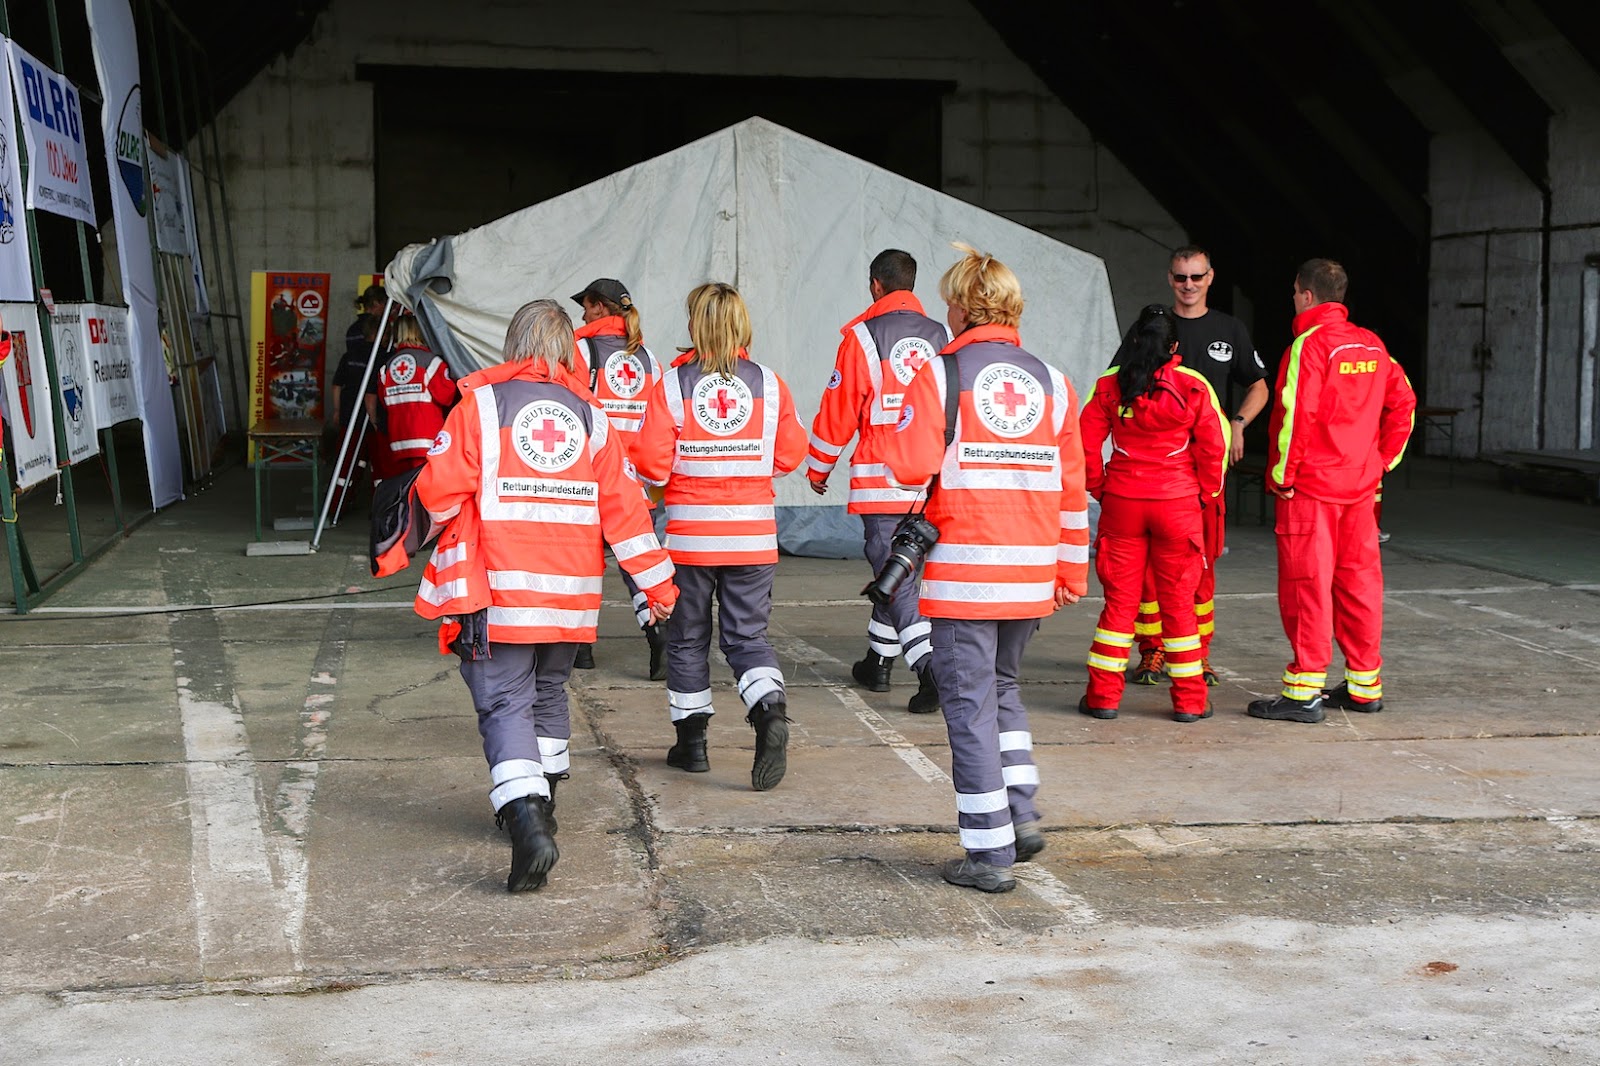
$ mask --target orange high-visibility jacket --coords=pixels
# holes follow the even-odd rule
[[[918,369],[950,341],[949,329],[925,315],[915,294],[902,290],[888,293],[843,328],[834,371],[822,395],[819,410],[813,421],[806,476],[815,483],[827,480],[845,446],[859,431],[860,438],[851,460],[847,513],[903,513],[919,496],[890,483],[880,456],[881,440],[897,423],[905,391]]]
[[[393,352],[379,370],[377,396],[385,411],[385,433],[391,460],[401,469],[416,465],[424,460],[456,396],[456,388],[445,360],[422,346],[401,346]]]
[[[1208,379],[1174,357],[1153,374],[1154,387],[1126,408],[1122,407],[1117,365],[1102,373],[1079,418],[1086,460],[1086,488],[1098,498],[1102,492],[1133,499],[1164,500],[1203,496],[1212,500],[1221,493],[1230,432]],[[1108,462],[1101,459],[1106,438],[1112,441],[1112,453]]]
[[[562,367],[532,360],[498,365],[474,373],[461,382],[462,397],[433,444],[415,492],[434,520],[449,523],[434,548],[415,602],[417,612],[428,619],[464,615],[487,607],[488,640],[508,643],[593,642],[605,569],[602,538],[654,605],[676,602],[672,563],[658,543],[636,484],[624,474],[622,446],[584,382]]]
[[[665,485],[668,550],[679,565],[717,566],[770,564],[778,561],[773,479],[794,470],[805,458],[808,437],[796,414],[789,389],[773,370],[749,359],[741,348],[733,378],[703,372],[692,350],[676,359],[651,394],[641,433],[635,442],[633,460],[642,477]]]
[[[897,427],[885,440],[883,457],[898,484],[917,487],[939,474],[925,514],[941,531],[923,566],[919,612],[926,617],[969,619],[1016,619],[1045,616],[1053,612],[1055,590],[1060,587],[1080,596],[1087,592],[1088,526],[1083,449],[1076,396],[1062,373],[1020,348],[1016,328],[984,324],[964,330],[940,353],[956,355],[959,382],[946,382],[944,358],[931,360],[917,375],[908,390]],[[945,393],[950,386],[959,389],[955,441],[946,449]]]
[[[661,366],[654,354],[642,345],[631,355],[625,351],[625,322],[621,315],[612,315],[578,327],[575,331],[580,358],[579,371],[581,376],[587,369],[592,391],[629,450],[640,428],[650,391],[661,376]]]
[[[1273,485],[1331,503],[1353,503],[1372,499],[1383,474],[1399,464],[1413,428],[1416,397],[1408,378],[1375,333],[1350,323],[1346,305],[1331,301],[1317,304],[1295,317],[1292,327],[1296,336],[1280,364],[1275,401],[1269,418],[1269,463],[1267,475]]]

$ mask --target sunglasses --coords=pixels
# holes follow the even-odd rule
[[[1186,280],[1195,283],[1200,283],[1209,275],[1210,271],[1194,274],[1171,273],[1171,277],[1175,283],[1181,284]]]

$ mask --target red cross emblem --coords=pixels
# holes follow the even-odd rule
[[[918,370],[926,364],[928,357],[924,352],[917,350],[908,357],[907,362],[914,371]]]
[[[1015,417],[1017,408],[1027,403],[1027,397],[1022,394],[1016,392],[1012,382],[1008,381],[1004,385],[1003,390],[993,394],[996,402],[1006,408],[1006,418]]]
[[[717,411],[718,418],[726,419],[731,411],[738,407],[737,399],[729,396],[726,388],[718,388],[715,398],[710,401]]]
[[[617,374],[627,386],[631,386],[638,375],[629,362],[625,360],[617,370]]]
[[[549,453],[554,451],[556,445],[566,440],[565,432],[557,429],[553,420],[548,418],[543,420],[542,429],[530,431],[529,436],[540,443],[544,452]]]

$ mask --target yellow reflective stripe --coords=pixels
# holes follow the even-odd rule
[[[1163,630],[1160,621],[1151,623],[1136,623],[1135,627],[1135,631],[1138,636],[1159,636]]]
[[[1101,378],[1112,377],[1116,375],[1120,372],[1120,365],[1114,365],[1110,367],[1099,376]]]
[[[1089,667],[1118,673],[1122,672],[1128,667],[1126,658],[1119,660],[1091,652],[1086,661]]]
[[[1153,601],[1151,602],[1141,602],[1139,605],[1139,613],[1144,614],[1155,614],[1159,613],[1159,604]]]
[[[1211,408],[1219,427],[1224,446],[1219,465],[1219,479],[1226,471],[1231,447],[1233,427],[1224,415],[1214,391],[1209,382],[1203,375],[1191,368],[1179,365],[1176,369],[1197,379],[1205,385]]]
[[[1352,683],[1368,684],[1369,685],[1377,683],[1380,675],[1380,670],[1366,671],[1353,671],[1346,667],[1345,674],[1346,680]]]
[[[1382,697],[1382,684],[1374,684],[1370,685],[1353,682],[1347,682],[1347,690],[1353,696],[1366,700],[1375,700]]]
[[[1094,641],[1116,647],[1130,648],[1133,642],[1135,634],[1129,633],[1119,633],[1105,630],[1097,627],[1094,634]]]
[[[1272,481],[1281,486],[1287,469],[1287,461],[1293,436],[1301,355],[1305,341],[1321,326],[1313,326],[1294,340],[1288,356],[1288,364],[1280,400],[1284,413],[1278,440],[1279,458],[1270,473]]]
[[[1213,621],[1207,620],[1198,624],[1197,630],[1200,635],[1207,636],[1214,634],[1215,624]]]
[[[1393,471],[1403,458],[1411,436],[1415,429],[1416,419],[1416,411],[1414,406],[1409,417],[1408,431],[1402,442],[1400,450],[1392,461],[1385,468],[1386,472]],[[1413,390],[1408,375],[1402,369],[1402,375],[1406,382],[1408,388]],[[1377,498],[1380,502],[1382,497],[1380,484]]]
[[[1166,666],[1166,672],[1170,677],[1177,678],[1193,677],[1201,675],[1202,665],[1199,661],[1179,663],[1174,663],[1169,661]]]
[[[1214,613],[1215,605],[1213,599],[1195,604],[1195,610],[1197,614],[1206,613]]]
[[[1285,685],[1281,691],[1284,696],[1291,699],[1304,702],[1314,698],[1320,695],[1321,689],[1317,686],[1295,686]]]
[[[1177,637],[1169,636],[1164,639],[1165,649],[1169,654],[1199,649],[1201,642],[1199,635],[1194,635]]]
[[[1286,671],[1281,678],[1284,686],[1297,685],[1304,687],[1315,686],[1320,690],[1326,683],[1326,673],[1303,673],[1295,674]]]

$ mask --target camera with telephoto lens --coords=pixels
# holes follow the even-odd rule
[[[902,582],[919,568],[928,552],[939,539],[939,530],[922,512],[905,515],[898,524],[891,540],[889,557],[875,577],[862,591],[873,603],[881,606],[889,604]]]

